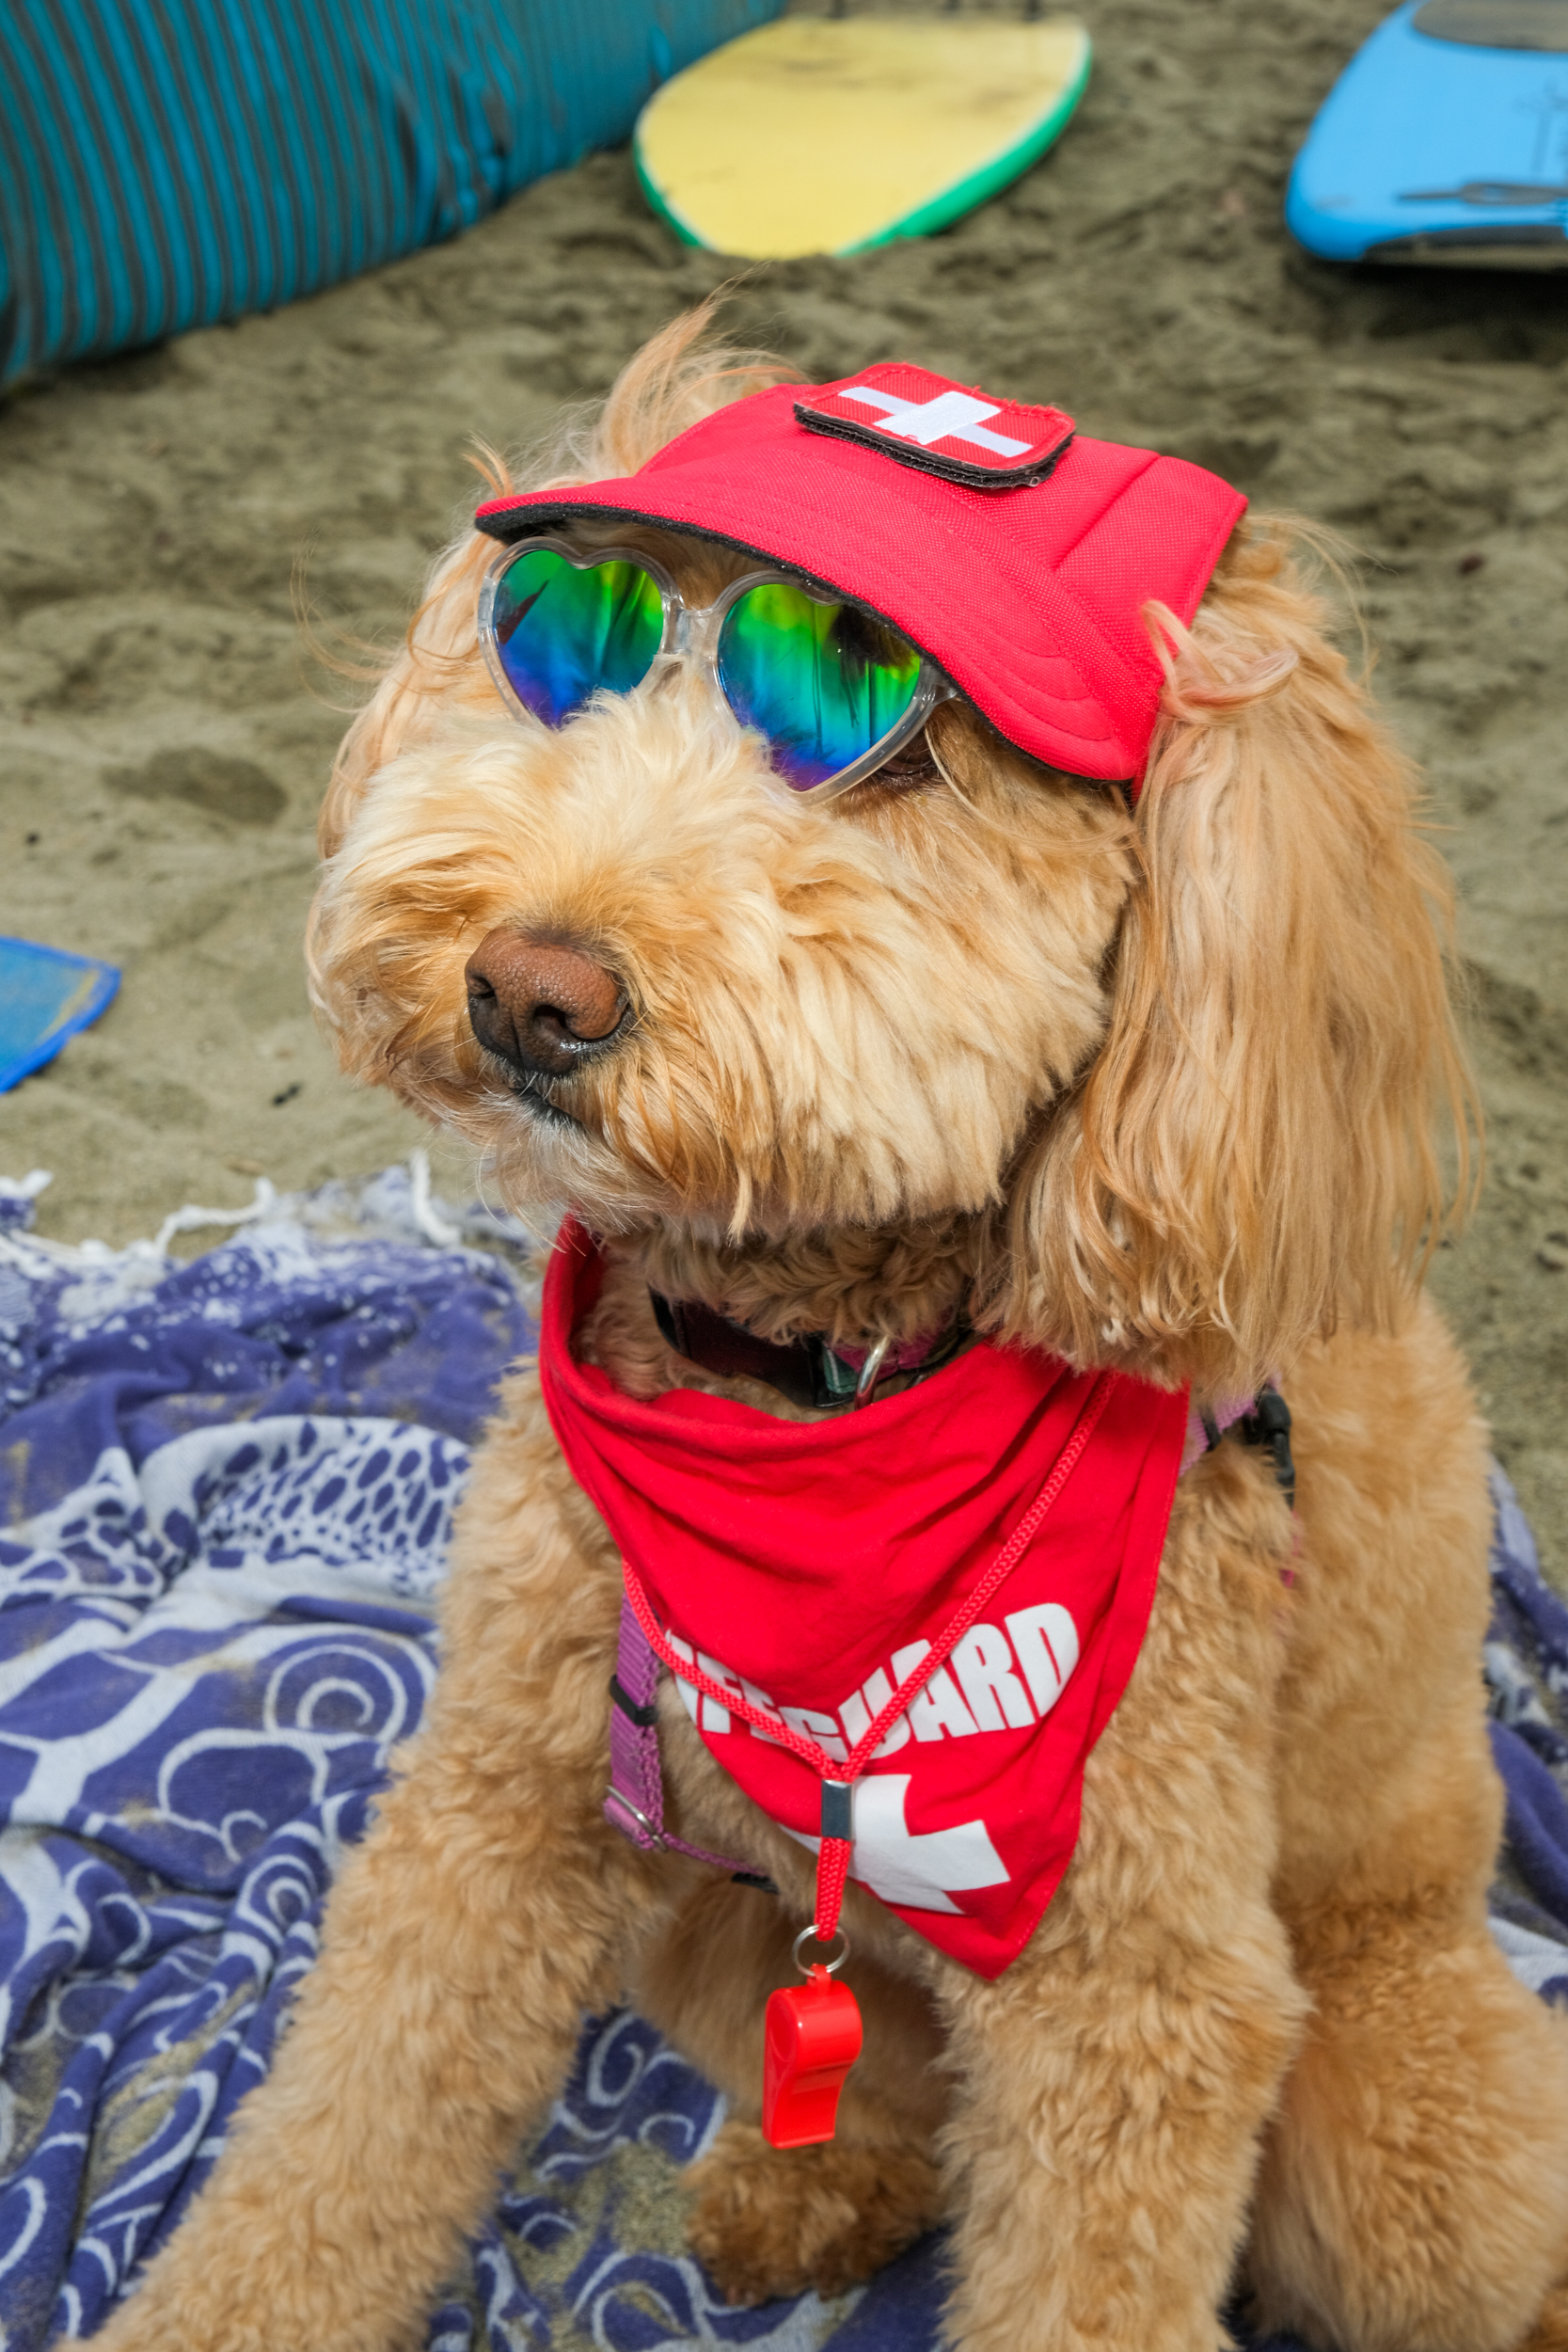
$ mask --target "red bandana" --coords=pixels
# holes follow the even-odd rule
[[[571,1333],[599,1294],[605,1260],[582,1228],[567,1221],[546,1276],[540,1359],[544,1400],[567,1461],[642,1584],[670,1644],[731,1691],[844,1759],[965,1601],[1041,1491],[1081,1422],[1096,1380],[1040,1352],[979,1343],[906,1392],[828,1422],[790,1423],[737,1401],[680,1390],[639,1403],[570,1354]],[[975,1621],[891,1728],[854,1788],[851,1874],[937,1947],[986,1978],[997,1977],[1022,1950],[1059,1883],[1076,1845],[1085,1762],[1124,1692],[1147,1627],[1186,1431],[1187,1398],[1120,1375],[1103,1375],[1092,1428],[1044,1521]],[[685,1682],[681,1693],[714,1757],[779,1825],[815,1850],[821,1822],[819,1780],[804,1761]]]

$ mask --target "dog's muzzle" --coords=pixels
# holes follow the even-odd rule
[[[539,939],[515,927],[503,925],[486,935],[465,967],[470,1025],[478,1041],[525,1078],[563,1077],[617,1044],[629,1026],[630,1002],[617,977],[582,951],[556,941]]]

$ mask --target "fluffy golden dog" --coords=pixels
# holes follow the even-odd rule
[[[1149,1629],[1126,1694],[1088,1761],[1077,1853],[1022,1958],[989,1983],[930,1947],[856,1885],[846,1906],[867,2040],[831,2146],[781,2153],[759,2132],[762,2007],[812,1909],[812,1861],[716,1768],[665,1678],[660,1718],[672,1815],[688,1839],[758,1859],[779,1901],[622,1840],[601,1815],[621,1562],[556,1446],[531,1370],[511,1377],[461,1512],[433,1708],[328,1905],[323,1950],[266,2083],[245,2106],[204,2197],[100,2341],[114,2352],[379,2352],[421,2342],[422,2314],[510,2158],[563,2078],[584,2010],[624,1991],[727,2093],[731,2120],[690,2178],[692,2246],[736,2300],[862,2279],[940,2217],[954,2230],[948,2339],[965,2352],[1214,2352],[1238,2287],[1259,2323],[1345,2352],[1542,2352],[1568,2339],[1568,2046],[1560,2022],[1510,1976],[1488,1932],[1485,1899],[1501,1821],[1478,1664],[1487,1611],[1485,1441],[1457,1354],[1418,1283],[1444,1209],[1437,1127],[1465,1098],[1444,980],[1445,879],[1416,828],[1413,778],[1323,628],[1283,528],[1247,523],[1234,533],[1189,634],[1165,616],[1166,690],[1140,799],[1038,767],[954,701],[892,768],[823,805],[769,790],[766,750],[679,669],[550,733],[503,710],[476,644],[476,599],[493,548],[467,537],[440,562],[404,647],[347,737],[325,807],[312,968],[346,1067],[470,1139],[509,1201],[566,1203],[608,1243],[610,1277],[575,1346],[633,1394],[723,1385],[662,1338],[648,1293],[703,1304],[767,1337],[905,1338],[966,1312],[980,1332],[1218,1400],[1279,1378],[1295,1418],[1297,1518],[1259,1451],[1220,1442],[1180,1479]],[[585,955],[635,1013],[617,1050],[520,1092],[470,1026],[465,967],[498,930]],[[631,470],[704,413],[770,380],[761,361],[704,358],[688,322],[641,355],[560,472],[582,481]],[[704,605],[750,561],[708,540],[623,528]],[[738,1379],[730,1391],[789,1412],[770,1389]]]

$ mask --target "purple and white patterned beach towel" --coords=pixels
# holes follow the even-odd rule
[[[236,2102],[265,2072],[284,2002],[312,1959],[321,1899],[343,1848],[362,1832],[393,1744],[416,1724],[435,1670],[431,1615],[455,1499],[499,1374],[533,1343],[531,1263],[519,1232],[433,1204],[419,1168],[261,1207],[235,1236],[186,1265],[154,1247],[66,1251],[33,1240],[26,1187],[0,1187],[0,2295],[3,2352],[35,2352],[58,2329],[87,2336],[203,2182]],[[863,2291],[737,2312],[723,2304],[682,2243],[678,2171],[709,2143],[723,2115],[720,2097],[634,2014],[588,2019],[571,2083],[510,2179],[429,2329],[430,2352],[731,2345],[772,2352],[936,2352],[942,2241],[926,2240]],[[1568,1613],[1541,1581],[1528,1527],[1498,1473],[1495,1622],[1485,1660],[1510,1804],[1508,1851],[1494,1900],[1494,1931],[1518,1975],[1548,1998],[1568,1994]]]

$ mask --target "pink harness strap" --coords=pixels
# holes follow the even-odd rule
[[[1199,1458],[1218,1442],[1219,1438],[1238,1421],[1255,1411],[1256,1398],[1249,1396],[1217,1401],[1210,1414],[1200,1413],[1196,1407],[1190,1406],[1186,1434],[1179,1474],[1183,1473]]]
[[[616,1673],[612,1678],[610,1735],[611,1779],[603,1805],[609,1822],[643,1851],[673,1851],[742,1878],[759,1877],[752,1867],[736,1862],[686,1842],[664,1828],[662,1779],[657,1724],[657,1689],[661,1664],[637,1620],[629,1601],[624,1598],[620,1620]]]

